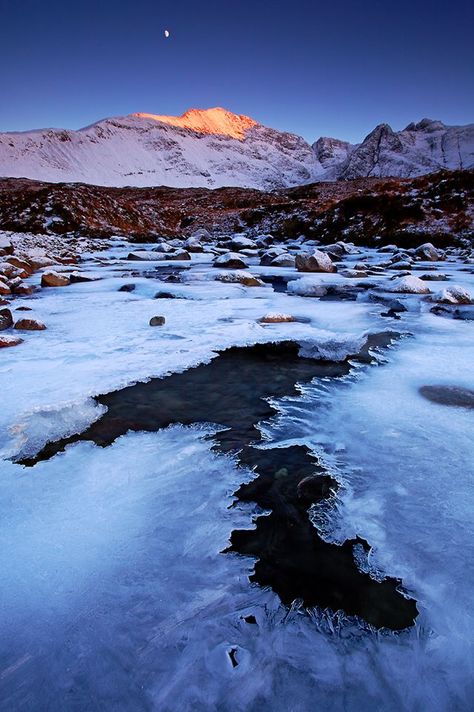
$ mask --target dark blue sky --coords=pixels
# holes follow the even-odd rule
[[[309,141],[326,134],[355,141],[364,137],[377,123],[387,122],[397,129],[426,116],[454,124],[474,122],[474,13],[472,0],[397,2],[342,0],[319,1],[177,0],[162,2],[158,0],[0,0],[0,130],[20,130],[44,126],[81,127],[104,117],[138,111],[165,114],[181,114],[185,109],[222,106],[238,113],[247,114],[265,124],[304,135]],[[167,41],[162,34],[167,27],[172,34]]]

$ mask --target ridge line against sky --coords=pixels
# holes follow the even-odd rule
[[[329,5],[306,0],[259,2],[240,1],[237,6],[211,0],[196,3],[189,0],[161,1],[139,0],[117,4],[111,0],[83,0],[79,5],[50,0],[46,4],[33,0],[0,0],[1,23],[0,40],[2,99],[0,106],[0,131],[19,131],[51,126],[76,129],[95,123],[102,118],[140,112],[180,116],[186,109],[218,106],[252,117],[264,125],[303,136],[309,143],[324,135],[359,143],[378,123],[389,123],[395,131],[425,117],[442,120],[446,125],[463,125],[474,121],[474,6],[470,0],[453,0],[449,6],[440,1],[400,0],[395,7],[374,0],[357,4],[347,0],[333,0]]]

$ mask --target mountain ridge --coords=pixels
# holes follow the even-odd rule
[[[438,120],[424,119],[397,132],[387,124],[379,124],[357,145],[336,138],[321,137],[311,145],[300,136],[268,127],[243,114],[235,114],[221,107],[209,109],[191,109],[178,117],[142,113],[107,118],[78,130],[58,129],[38,129],[33,131],[0,133],[0,176],[56,182],[83,182],[91,185],[144,187],[153,186],[219,188],[227,185],[268,190],[308,184],[316,181],[350,179],[362,177],[413,177],[445,169],[453,170],[471,168],[474,164],[474,123],[463,126],[447,126]]]

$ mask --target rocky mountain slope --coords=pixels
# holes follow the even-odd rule
[[[161,236],[186,237],[203,228],[217,235],[239,232],[254,235],[270,232],[279,240],[302,235],[328,242],[344,239],[358,243],[379,245],[391,242],[406,246],[417,245],[427,240],[442,246],[463,238],[472,239],[474,232],[474,171],[447,171],[411,179],[385,179],[369,178],[350,181],[326,182],[268,192],[242,188],[203,189],[155,188],[114,188],[75,184],[42,183],[23,179],[0,179],[0,230],[57,235],[64,234],[103,237],[122,235],[138,241],[152,241]]]
[[[426,120],[398,132],[383,124],[374,129],[361,144],[354,145],[332,138],[320,138],[312,146],[299,136],[266,127],[245,116],[237,115],[220,108],[204,110],[190,110],[180,117],[140,114],[107,119],[77,131],[56,129],[0,134],[0,177],[22,177],[49,182],[78,182],[106,186],[131,186],[210,187],[237,186],[269,190],[307,184],[317,181],[391,176],[411,177],[443,169],[465,169],[474,166],[474,124],[463,127],[448,127],[439,122]]]

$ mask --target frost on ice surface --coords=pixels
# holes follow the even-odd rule
[[[173,427],[157,432],[128,432],[104,449],[86,441],[67,446],[66,451],[29,469],[5,460],[0,461],[0,563],[2,574],[0,697],[7,710],[31,710],[39,696],[50,711],[89,710],[99,703],[113,710],[269,710],[368,710],[448,712],[469,709],[474,693],[472,596],[474,548],[472,411],[426,400],[419,388],[432,385],[473,390],[472,372],[465,366],[474,360],[472,323],[441,318],[430,312],[433,302],[413,294],[403,299],[408,309],[395,324],[414,338],[401,340],[370,368],[354,368],[348,377],[307,382],[296,396],[278,400],[278,414],[261,424],[265,449],[307,446],[339,485],[337,493],[312,516],[325,540],[336,544],[357,536],[372,546],[370,553],[356,547],[358,565],[376,579],[381,571],[400,578],[420,610],[415,626],[398,634],[375,632],[356,619],[328,610],[305,610],[297,603],[286,609],[271,589],[249,584],[253,558],[221,553],[229,544],[230,532],[255,528],[253,517],[262,512],[250,502],[234,503],[233,492],[256,476],[229,457],[213,452],[209,426]],[[102,413],[91,396],[211,361],[222,348],[291,339],[301,344],[300,355],[335,360],[365,349],[368,337],[394,323],[379,315],[382,307],[364,294],[354,302],[307,299],[297,294],[216,282],[210,258],[192,257],[190,271],[176,289],[183,298],[154,300],[155,293],[173,289],[150,262],[127,263],[128,246],[100,255],[102,281],[73,285],[23,300],[49,329],[2,354],[1,448],[3,456],[29,455],[45,442],[84,429]],[[448,268],[456,283],[473,293],[473,275],[452,262]],[[249,274],[297,276],[292,268],[255,267],[249,259]],[[258,321],[265,314],[293,314],[299,321],[266,326]],[[149,319],[158,312],[167,318],[163,330],[148,329]],[[335,274],[315,278],[319,285],[345,283]],[[391,282],[378,276],[378,297]],[[131,293],[118,291],[131,282],[135,287]],[[376,260],[370,251],[357,259]],[[96,271],[93,256],[86,269]]]
[[[24,459],[33,456],[43,448],[45,444],[61,437],[66,437],[83,431],[88,426],[103,415],[106,409],[91,398],[82,403],[76,403],[56,409],[53,407],[37,409],[25,416],[23,420],[10,428],[10,435],[14,437],[14,442],[12,446],[12,450],[18,460]]]

